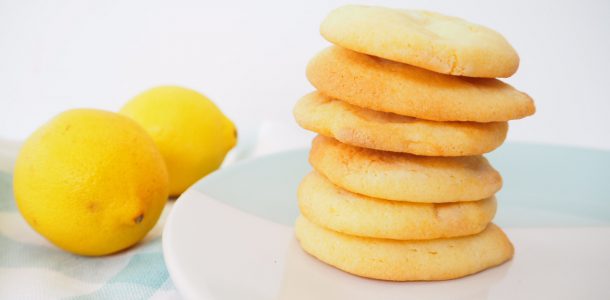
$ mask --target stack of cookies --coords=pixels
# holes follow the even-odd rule
[[[303,97],[294,108],[295,118],[302,127],[320,134],[313,142],[309,160],[315,170],[304,178],[298,190],[298,198],[301,214],[296,223],[296,235],[303,249],[320,260],[350,273],[370,278],[399,281],[452,279],[478,272],[505,262],[513,256],[513,246],[501,229],[491,223],[496,211],[495,193],[503,186],[501,176],[482,155],[499,147],[505,139],[509,121],[534,114],[535,108],[531,97],[494,78],[511,76],[518,69],[519,57],[509,43],[495,31],[463,20],[434,13],[363,6],[344,6],[330,13],[321,26],[321,34],[334,45],[315,56],[308,65],[307,78],[318,90]]]

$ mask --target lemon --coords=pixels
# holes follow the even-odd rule
[[[162,156],[149,136],[139,125],[126,117],[116,113],[90,109],[74,109],[60,114],[38,129],[25,141],[17,158],[14,171],[14,192],[18,208],[28,223],[38,232],[58,247],[77,254],[94,256],[108,254],[130,247],[142,239],[158,220],[168,196],[168,175]]]
[[[220,167],[228,151],[236,145],[237,133],[234,125],[211,100],[199,93],[190,89],[173,86],[163,86],[151,89],[138,95],[127,103],[119,112],[132,118],[144,128],[152,137],[162,154],[167,165],[170,181],[170,195],[175,196],[179,195],[199,179]]]

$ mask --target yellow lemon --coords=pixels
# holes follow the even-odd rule
[[[211,100],[196,91],[176,86],[162,86],[143,92],[127,103],[120,112],[132,118],[148,131],[160,150],[164,158],[168,169],[170,181],[170,195],[175,196],[179,195],[199,179],[220,167],[228,151],[235,146],[237,138],[237,132],[234,125]]]
[[[17,206],[28,223],[38,232],[60,248],[80,255],[103,255],[119,251],[133,245],[143,238],[158,220],[168,197],[168,174],[161,155],[152,140],[139,125],[126,117],[115,113],[90,109],[75,109],[60,114],[34,132],[24,143],[17,158],[14,171],[14,190]]]

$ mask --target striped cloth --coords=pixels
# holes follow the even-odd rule
[[[0,171],[0,299],[173,299],[178,299],[179,295],[170,278],[163,259],[161,244],[161,230],[166,215],[171,210],[172,202],[168,204],[160,221],[144,240],[135,247],[115,255],[94,258],[77,256],[58,249],[32,230],[21,216],[15,205],[12,188],[12,175],[4,171]]]

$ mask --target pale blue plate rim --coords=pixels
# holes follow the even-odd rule
[[[563,146],[531,143],[509,142],[490,154],[485,155],[504,177],[504,188],[497,194],[499,201],[499,207],[495,222],[503,226],[610,226],[610,164],[610,151],[572,146]],[[268,155],[237,162],[218,171],[199,181],[192,188],[241,210],[284,225],[291,225],[298,214],[296,199],[296,188],[300,179],[311,169],[307,162],[307,147]],[[249,189],[251,196],[245,199],[243,189]]]

